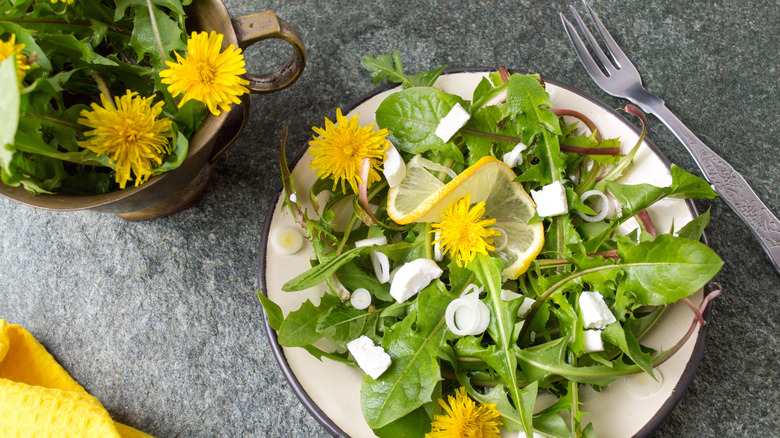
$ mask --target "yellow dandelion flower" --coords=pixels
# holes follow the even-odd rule
[[[93,129],[85,133],[87,140],[78,142],[80,146],[88,149],[100,155],[107,155],[116,172],[116,181],[121,188],[125,188],[126,182],[131,179],[131,171],[135,176],[135,186],[140,185],[150,177],[153,169],[162,163],[162,156],[169,151],[168,140],[171,136],[171,120],[158,117],[162,111],[163,102],[152,105],[153,97],[145,98],[138,96],[138,93],[128,90],[124,96],[114,98],[115,104],[101,94],[102,107],[95,103],[92,104],[92,111],[82,110],[78,123]]]
[[[244,86],[250,83],[239,76],[246,73],[242,51],[231,44],[224,52],[220,52],[224,36],[213,31],[210,34],[206,32],[197,33],[193,32],[187,43],[187,55],[183,57],[176,53],[177,62],[165,61],[169,68],[160,72],[162,83],[169,85],[168,90],[175,98],[183,93],[183,98],[179,103],[180,107],[186,102],[192,99],[203,102],[214,115],[220,115],[222,111],[229,111],[233,103],[241,103],[238,97],[250,91]]]
[[[448,415],[435,415],[431,432],[426,434],[425,438],[500,438],[499,430],[500,422],[496,404],[478,405],[467,396],[465,388],[461,387],[456,392],[455,396],[448,396],[449,405],[439,398],[438,402]]]
[[[30,67],[27,62],[27,57],[22,52],[25,46],[24,44],[16,44],[16,34],[11,34],[10,40],[6,42],[0,40],[0,62],[11,56],[15,56],[15,62],[17,78],[20,88],[22,87],[22,82],[25,74]]]
[[[362,128],[356,115],[347,120],[339,108],[337,111],[336,124],[325,117],[325,128],[312,127],[319,136],[312,139],[309,143],[310,147],[308,154],[314,157],[310,166],[320,179],[329,178],[334,179],[333,190],[341,182],[342,190],[345,190],[345,182],[349,183],[354,193],[358,193],[358,184],[363,182],[359,177],[362,159],[369,158],[371,165],[368,177],[367,185],[379,180],[380,165],[384,160],[384,153],[390,144],[386,137],[389,132],[385,129],[376,131],[372,129],[374,124]]]
[[[443,252],[448,253],[457,260],[458,266],[463,266],[462,263],[468,263],[473,260],[477,253],[487,254],[487,250],[494,250],[492,236],[499,235],[498,231],[488,228],[495,223],[495,219],[482,219],[485,212],[485,202],[480,202],[470,209],[470,193],[463,198],[456,201],[440,214],[441,222],[432,224],[434,234],[439,232],[439,238],[433,242],[439,244]]]
[[[54,4],[58,3],[59,2],[65,3],[69,5],[73,4],[74,2],[74,0],[51,0],[51,3]]]

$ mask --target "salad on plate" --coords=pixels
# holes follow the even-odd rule
[[[375,81],[399,85],[376,108],[375,124],[366,125],[337,111],[335,123],[326,118],[324,127],[315,127],[308,151],[316,178],[311,187],[299,187],[288,169],[282,140],[283,203],[300,227],[275,227],[268,240],[278,254],[295,253],[307,239],[314,251],[311,268],[284,283],[283,292],[295,292],[326,284],[326,291],[316,304],[310,300],[288,313],[265,295],[257,294],[282,347],[301,347],[320,360],[336,361],[363,370],[360,400],[364,420],[377,436],[490,437],[505,431],[521,431],[519,436],[596,437],[592,423],[583,422],[581,392],[584,385],[601,390],[617,379],[636,374],[654,378],[654,368],[675,354],[687,338],[664,350],[651,349],[641,342],[671,303],[685,302],[699,320],[713,292],[697,305],[688,300],[717,274],[723,261],[699,239],[710,217],[707,212],[680,226],[658,230],[647,209],[670,199],[711,198],[717,196],[706,181],[671,165],[671,185],[660,187],[646,183],[630,184],[622,181],[644,139],[646,122],[640,110],[630,105],[624,110],[642,121],[643,129],[636,144],[624,145],[619,138],[603,138],[593,120],[567,108],[554,108],[541,76],[509,72],[504,67],[482,78],[469,101],[433,86],[445,68],[411,75],[404,73],[398,53],[364,58],[361,63]]]

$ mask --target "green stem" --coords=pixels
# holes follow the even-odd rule
[[[151,0],[147,0],[146,3],[147,3],[151,20],[151,24],[156,41],[158,49],[161,59],[161,61],[165,61],[166,57],[159,31],[154,12],[155,12],[154,8],[152,4]]]
[[[95,73],[92,76],[96,83],[102,95],[114,106],[114,101],[106,83],[103,79],[99,74]]]
[[[426,259],[433,259],[433,245],[432,240],[433,242],[432,236],[433,234],[430,223],[426,223],[425,233],[425,237]]]
[[[450,158],[447,158],[442,164],[444,167],[451,168],[454,162],[454,160]],[[441,171],[437,177],[442,183],[447,178],[447,174],[448,173]]]
[[[88,129],[80,125],[74,124],[63,120],[26,111],[25,115],[44,120],[48,122],[55,123],[68,128],[79,131],[79,132],[83,132]]]
[[[572,405],[570,409],[570,420],[572,427],[572,438],[581,438],[581,430],[579,410],[579,400],[578,383],[570,380],[568,383],[569,389],[571,396]],[[577,367],[577,357],[570,353],[570,362],[572,366]]]
[[[346,243],[355,224],[358,219],[358,215],[353,212],[348,223],[344,232],[344,235],[336,249],[335,255],[340,255]]]

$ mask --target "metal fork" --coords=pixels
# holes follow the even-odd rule
[[[599,66],[591,55],[574,27],[564,16],[560,14],[566,33],[578,57],[589,74],[600,87],[611,95],[629,100],[646,112],[653,114],[668,127],[683,144],[692,156],[706,179],[720,196],[751,229],[772,261],[776,270],[780,273],[780,221],[759,198],[741,174],[734,169],[731,165],[707,146],[666,107],[663,100],[647,92],[643,86],[640,74],[632,63],[608,32],[591,7],[583,0],[583,4],[592,23],[610,55],[605,53],[574,7],[569,7],[592,52],[596,54],[603,68]]]

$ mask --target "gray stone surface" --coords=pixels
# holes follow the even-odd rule
[[[218,163],[206,196],[191,209],[169,218],[129,223],[110,215],[91,212],[51,213],[0,199],[0,318],[27,327],[86,389],[100,399],[116,419],[160,437],[255,436],[323,436],[327,435],[296,399],[274,361],[262,325],[260,307],[255,296],[258,246],[268,203],[280,183],[276,165],[278,138],[284,125],[291,125],[291,153],[305,146],[312,126],[372,88],[369,76],[359,68],[359,57],[400,49],[408,71],[449,66],[503,66],[537,72],[579,87],[617,108],[625,103],[608,97],[591,82],[569,48],[558,17],[569,1],[415,1],[395,2],[225,0],[233,16],[271,9],[298,28],[307,46],[310,61],[302,78],[293,88],[272,95],[252,97],[252,118],[243,135]],[[592,4],[642,73],[647,89],[662,96],[687,125],[741,172],[774,212],[780,212],[780,163],[777,107],[780,36],[780,4],[777,0],[747,1],[601,0]],[[716,300],[703,359],[688,392],[654,437],[728,436],[732,437],[780,436],[780,391],[778,385],[780,279],[747,229],[721,200],[698,203],[701,209],[711,208],[710,244],[726,262],[718,277],[725,294]],[[694,172],[695,166],[680,144],[657,120],[651,118],[649,136],[672,161]],[[282,43],[250,48],[247,53],[250,70],[259,70],[287,55]]]

